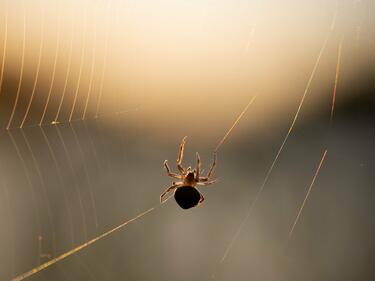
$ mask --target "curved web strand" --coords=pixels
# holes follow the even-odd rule
[[[84,236],[84,240],[88,241],[88,235],[87,216],[86,218],[83,202],[82,195],[78,185],[77,184],[75,173],[74,174],[73,162],[68,151],[66,144],[60,130],[58,126],[54,125],[56,129],[58,136],[59,139],[63,147],[64,152],[70,171],[73,178],[73,184],[74,184],[78,199],[80,211],[83,225]],[[90,278],[95,280],[95,276],[94,276],[89,268],[84,262],[79,259],[77,260],[80,264],[88,274]]]
[[[86,217],[84,211],[83,203],[81,193],[79,188],[76,183],[73,165],[72,164],[72,160],[67,149],[67,147],[63,138],[61,134],[60,130],[58,126],[55,126],[58,136],[59,139],[63,147],[64,153],[67,160],[70,171],[73,178],[74,185],[78,196],[79,204],[81,213],[82,223],[83,221],[84,234],[85,240],[88,240]]]
[[[104,158],[108,168],[106,171],[107,182],[112,184],[109,184],[114,187],[114,194],[120,194],[118,183],[113,179],[117,178],[115,176],[113,165],[110,160],[109,156],[110,154],[108,150],[108,145],[106,145],[105,141],[102,136],[102,134],[99,135],[101,136],[97,138],[99,142],[99,146],[100,144],[104,149]],[[101,130],[101,125],[99,121],[99,119],[95,118],[94,125],[95,123],[95,128],[96,132],[100,132]],[[134,110],[138,110],[138,107],[132,109],[115,113],[118,116],[120,114],[129,112]],[[99,116],[110,115],[108,114],[102,114]],[[122,151],[123,155],[125,155],[124,151],[123,153]],[[118,197],[115,195],[116,199]]]
[[[108,0],[108,8],[107,6],[108,14],[108,24],[107,24],[105,40],[104,53],[102,71],[101,73],[99,91],[97,101],[95,117],[98,117],[99,112],[101,104],[103,92],[105,75],[107,67],[108,47],[110,34],[111,26],[111,16],[110,16],[112,0]]]
[[[35,78],[33,84],[31,95],[26,111],[21,123],[20,128],[22,128],[26,120],[29,113],[30,108],[33,101],[39,76],[41,61],[43,49],[44,41],[44,27],[45,21],[44,17],[45,17],[44,9],[42,8],[41,7],[42,12],[41,27],[41,36],[38,55],[38,60],[37,65]]]
[[[118,187],[119,186],[115,183],[114,178],[115,178],[112,165],[110,160],[109,157],[110,154],[108,150],[108,146],[105,143],[105,139],[104,141],[101,133],[100,135],[101,130],[101,126],[98,119],[96,119],[95,122],[96,132],[99,132],[100,136],[99,138],[98,136],[98,141],[100,141],[100,145],[102,145],[104,149],[104,154],[105,162],[107,163],[107,167],[108,167],[106,175],[107,175],[108,181],[112,185],[114,186],[115,194],[119,194]],[[116,197],[118,196],[116,195],[115,195]]]
[[[34,268],[33,269],[18,276],[11,280],[22,280],[35,274],[54,264],[83,249],[105,237],[119,230],[129,224],[139,219],[149,213],[155,210],[159,206],[163,204],[159,204],[141,213],[119,225],[104,233],[90,240],[86,239],[88,241],[59,256],[41,265]],[[64,149],[66,152],[66,146],[62,138],[59,128],[55,126],[58,133]],[[69,164],[71,167],[71,162]],[[92,277],[96,277],[92,275]]]
[[[94,193],[93,191],[93,187],[88,171],[88,165],[87,165],[85,156],[80,142],[76,132],[72,124],[69,124],[70,129],[71,128],[75,141],[77,144],[79,152],[81,156],[85,177],[88,184],[90,197],[91,204],[92,206],[94,219],[96,228],[98,227],[98,222],[96,206]]]
[[[51,156],[53,163],[55,169],[58,175],[58,181],[63,193],[63,196],[64,204],[68,217],[68,222],[69,226],[68,227],[70,235],[70,247],[74,249],[75,242],[73,224],[73,217],[71,208],[69,207],[68,198],[64,187],[63,174],[61,166],[58,161],[55,153],[52,147],[47,135],[42,127],[40,127],[41,132],[44,140],[47,146],[49,153]],[[77,261],[82,268],[90,275],[90,278],[96,280],[94,276],[94,278],[92,278],[93,274],[91,272],[78,255],[77,257]],[[65,273],[64,270],[63,273]],[[69,278],[66,279],[69,280]]]
[[[52,70],[51,80],[48,91],[47,98],[43,111],[41,118],[39,122],[39,126],[43,125],[44,120],[47,110],[51,97],[52,93],[52,90],[54,86],[58,57],[59,57],[60,41],[60,34],[61,30],[60,23],[58,25],[56,36],[56,44],[54,58]],[[70,55],[72,49],[70,47]],[[69,58],[69,62],[71,60],[70,56]],[[68,81],[64,82],[67,83],[67,82]]]
[[[122,121],[120,117],[120,114],[117,114],[116,117],[118,124],[117,123],[119,133],[120,135],[121,151],[122,157],[123,169],[126,169],[125,164],[126,166],[126,151],[125,153],[126,146],[124,138],[125,132],[125,131]]]
[[[34,184],[32,182],[29,169],[27,168],[25,160],[21,153],[21,152],[10,130],[7,133],[12,144],[21,163],[24,174],[26,178],[27,183],[30,189],[31,199],[33,207],[33,210],[36,221],[36,226],[38,234],[39,235],[35,238],[39,238],[42,234],[41,225],[41,221],[39,215],[39,210],[36,199],[36,193]],[[40,251],[38,254],[38,264],[40,264],[40,258],[42,253]]]
[[[96,2],[94,9],[94,25],[93,29],[94,35],[94,41],[92,49],[92,57],[90,73],[89,84],[87,95],[85,103],[84,110],[82,116],[82,120],[84,120],[86,116],[87,111],[92,89],[94,74],[95,67],[96,63],[96,54],[97,34],[97,25],[96,14],[97,6],[98,4]]]
[[[87,126],[86,122],[83,122],[83,123],[85,130],[87,136],[88,136],[90,144],[96,164],[99,170],[101,166],[99,163],[100,162],[98,158],[98,153],[95,147],[94,141],[91,135]],[[100,174],[102,174],[101,172]]]
[[[71,239],[71,246],[73,247],[75,243],[74,241],[73,220],[72,212],[69,206],[66,192],[64,187],[63,178],[60,165],[58,163],[56,155],[47,136],[47,135],[42,127],[40,129],[44,140],[47,146],[48,150],[48,151],[52,159],[53,165],[58,175],[58,181],[63,192],[64,204],[68,215],[69,227],[68,227]]]
[[[10,200],[8,188],[2,176],[0,182],[0,183],[2,187],[6,204],[6,208],[8,212],[9,222],[9,231],[8,229],[10,236],[10,248],[11,246],[10,255],[10,265],[11,263],[10,269],[10,273],[11,273],[13,277],[15,273],[15,241],[14,236],[15,238],[15,232],[13,222],[13,213],[11,207],[11,202]]]
[[[74,9],[72,6],[72,13],[71,32],[71,38],[69,46],[68,61],[66,76],[65,77],[63,89],[61,97],[57,111],[54,119],[51,124],[55,124],[58,123],[58,120],[60,116],[62,105],[63,104],[66,93],[69,77],[70,77],[72,60],[73,50],[73,45],[74,37],[75,31],[74,33],[75,27],[75,23],[74,19],[75,19]]]
[[[99,180],[103,180],[107,183],[113,183],[112,166],[108,163],[110,163],[109,157],[108,159],[107,147],[102,141],[102,137],[100,136],[96,137],[92,138],[86,125],[86,122],[84,122],[85,129],[90,140],[90,142],[92,149],[94,158],[99,172],[100,178]],[[105,167],[103,167],[102,161],[99,161],[98,152],[96,148],[97,146],[101,146],[104,147],[105,151],[104,156],[105,160],[110,168],[110,173],[108,169],[105,172]],[[100,132],[100,128],[98,124],[98,120],[94,116],[93,129],[94,131],[96,136]],[[110,186],[117,186],[114,184],[110,184]],[[99,226],[99,221],[98,224]]]
[[[85,56],[86,42],[87,22],[87,13],[86,8],[85,6],[84,13],[84,23],[82,35],[82,49],[80,58],[80,63],[78,77],[77,83],[76,87],[72,106],[69,117],[69,122],[73,120],[72,119],[76,105],[77,100],[80,88],[81,88],[81,81],[83,69],[84,62]]]
[[[2,90],[3,81],[4,75],[5,64],[7,49],[8,31],[8,15],[7,10],[5,14],[4,33],[4,38],[3,51],[1,67],[0,78],[0,96],[2,92]]]
[[[51,206],[48,195],[44,178],[41,171],[40,166],[36,158],[33,150],[23,130],[21,130],[21,133],[23,137],[28,150],[31,156],[33,164],[42,187],[45,197],[47,205],[47,213],[52,230],[53,251],[53,255],[56,255],[57,251],[56,240],[55,226],[54,224],[52,215]]]
[[[89,140],[89,146],[95,161],[95,163],[98,169],[99,173],[99,178],[101,178],[102,172],[101,165],[98,163],[100,162],[98,159],[98,153],[95,147],[95,145],[92,137],[90,133],[89,132],[89,128],[88,130],[86,122],[83,122],[84,129]],[[99,225],[99,221],[96,214],[95,219],[96,217],[96,226],[98,229]]]
[[[93,123],[95,126],[95,131],[98,137],[96,138],[98,142],[99,147],[103,147],[103,153],[101,159],[105,166],[104,167],[105,186],[107,186],[105,188],[111,187],[111,192],[115,198],[119,198],[120,194],[121,194],[119,185],[117,181],[115,180],[116,178],[116,174],[114,171],[114,166],[109,155],[110,155],[110,153],[108,149],[109,145],[107,145],[106,140],[103,136],[102,131],[102,126],[98,119],[95,119]],[[118,200],[115,200],[112,205],[113,205],[115,209],[120,210],[122,209]],[[101,166],[103,170],[103,165],[101,165]]]
[[[17,88],[16,96],[12,110],[6,129],[9,130],[10,127],[12,123],[16,109],[18,102],[20,94],[23,77],[24,70],[25,54],[26,34],[26,9],[24,6],[23,17],[23,28],[22,47],[21,64],[19,80]]]

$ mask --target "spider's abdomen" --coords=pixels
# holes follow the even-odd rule
[[[197,189],[193,187],[189,186],[183,186],[178,188],[177,188],[174,194],[174,197],[179,206],[184,209],[188,209],[197,206],[201,198],[201,195]]]

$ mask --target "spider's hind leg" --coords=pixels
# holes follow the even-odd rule
[[[167,188],[160,196],[160,203],[162,203],[166,200],[164,200],[164,196],[171,191],[181,186],[181,183],[173,183],[173,185]]]
[[[205,186],[213,184],[217,181],[216,179],[212,180],[210,180],[206,178],[202,178],[199,180],[201,181],[196,184],[200,186]]]
[[[203,203],[204,199],[203,195],[200,193],[200,199],[198,204],[199,204]]]

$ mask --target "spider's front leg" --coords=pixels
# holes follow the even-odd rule
[[[181,174],[185,174],[185,170],[181,164],[183,159],[184,149],[186,141],[187,136],[185,136],[182,140],[181,145],[180,143],[179,149],[177,161],[177,167]]]
[[[164,166],[166,170],[168,176],[172,177],[173,178],[181,179],[182,177],[183,176],[174,173],[170,171],[169,165],[168,164],[168,160],[165,160],[164,162]]]
[[[218,153],[214,152],[214,159],[209,171],[206,177],[208,179],[209,179],[214,171],[216,165],[217,159],[217,154]]]
[[[164,196],[171,191],[181,186],[181,183],[179,182],[177,183],[173,183],[173,185],[167,188],[160,196],[160,203],[163,203],[164,201]]]

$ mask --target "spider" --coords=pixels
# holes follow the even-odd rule
[[[173,173],[170,169],[168,164],[168,160],[164,160],[164,166],[166,170],[168,176],[179,180],[181,181],[176,182],[172,182],[172,185],[165,190],[160,196],[160,202],[163,203],[165,195],[174,190],[174,196],[176,201],[182,209],[188,209],[196,206],[204,201],[204,197],[196,188],[197,185],[204,186],[212,184],[216,182],[216,180],[211,178],[213,172],[216,165],[217,156],[215,151],[213,162],[206,176],[201,176],[201,164],[200,157],[198,153],[196,153],[196,166],[193,170],[189,167],[185,169],[182,165],[182,162],[186,140],[186,135],[182,140],[182,141],[179,147],[177,162],[177,167],[179,171],[179,174]]]

